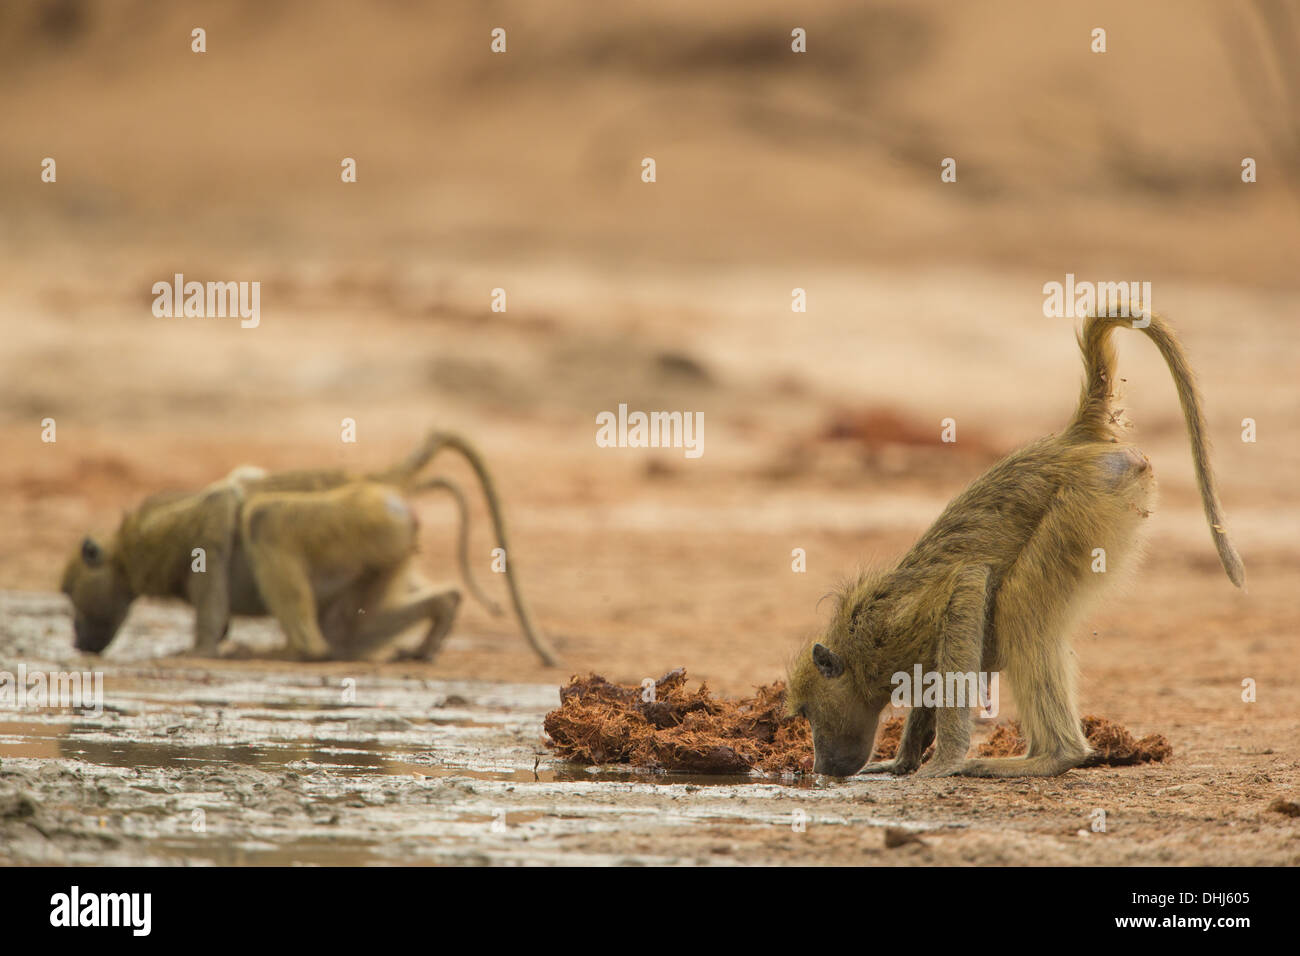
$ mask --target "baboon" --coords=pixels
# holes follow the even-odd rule
[[[1051,776],[1082,764],[1091,752],[1078,720],[1075,665],[1067,633],[1105,581],[1135,561],[1138,529],[1154,503],[1155,483],[1150,461],[1124,440],[1113,405],[1116,359],[1110,332],[1131,320],[1104,315],[1087,318],[1079,338],[1086,379],[1075,416],[1063,433],[1038,440],[998,462],[957,496],[902,560],[890,570],[864,574],[838,591],[835,611],[822,639],[803,648],[791,665],[788,697],[791,714],[805,714],[813,727],[815,772],[848,777],[860,771],[929,776]],[[880,713],[890,701],[893,674],[912,673],[916,663],[926,672],[944,675],[1003,671],[1011,683],[1028,749],[1024,757],[968,760],[970,717],[964,702],[944,699],[942,707],[913,707],[894,760],[868,764]],[[1172,375],[1185,418],[1200,495],[1223,568],[1236,587],[1245,587],[1245,568],[1228,538],[1211,468],[1202,406],[1186,357],[1171,328],[1156,314],[1132,324],[1154,342]],[[1109,573],[1093,573],[1094,549],[1103,549]],[[933,739],[933,757],[921,768],[922,756]]]
[[[290,652],[305,659],[360,659],[374,656],[416,625],[427,621],[428,628],[414,655],[431,660],[449,631],[461,599],[458,589],[431,590],[414,569],[418,525],[406,497],[437,488],[451,493],[460,511],[458,558],[467,587],[496,614],[501,610],[476,585],[468,563],[468,511],[461,489],[445,478],[421,478],[421,471],[446,447],[460,452],[475,471],[485,494],[498,545],[504,553],[506,585],[525,636],[544,664],[555,665],[555,653],[535,625],[519,585],[494,482],[479,453],[462,436],[435,431],[404,460],[386,470],[358,476],[341,470],[316,469],[270,473],[245,465],[198,492],[156,494],[126,516],[106,546],[87,536],[66,566],[61,587],[74,604],[75,647],[96,654],[110,645],[136,596],[178,596],[195,606],[195,654],[212,655],[227,632],[231,615],[274,615],[286,636]]]

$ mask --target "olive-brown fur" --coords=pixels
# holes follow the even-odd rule
[[[1113,406],[1116,359],[1109,333],[1128,324],[1148,335],[1165,358],[1183,408],[1205,513],[1225,571],[1234,584],[1244,588],[1245,570],[1226,533],[1213,477],[1201,403],[1185,355],[1165,320],[1152,314],[1148,323],[1112,316],[1089,317],[1080,336],[1086,378],[1077,414],[1061,434],[1037,440],[994,465],[955,498],[903,559],[889,569],[864,574],[840,590],[825,636],[802,648],[791,667],[788,696],[791,712],[806,714],[813,726],[816,771],[844,777],[862,771],[870,755],[879,714],[889,702],[895,674],[911,674],[918,663],[924,673],[952,674],[1003,671],[1012,685],[1029,751],[1022,758],[968,759],[970,725],[968,709],[951,701],[911,709],[896,759],[866,766],[868,772],[908,773],[917,770],[932,737],[937,747],[920,775],[1051,776],[1082,764],[1090,751],[1079,724],[1074,656],[1067,639],[1072,627],[1108,583],[1127,574],[1139,553],[1139,529],[1154,507],[1155,481],[1149,459],[1125,440]],[[1104,573],[1098,573],[1097,554],[1104,554]]]

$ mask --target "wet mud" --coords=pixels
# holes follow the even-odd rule
[[[184,645],[188,613],[181,608],[149,607],[129,621],[127,639],[102,659],[72,654],[58,596],[0,592],[0,671],[98,669],[105,689],[99,708],[17,707],[0,710],[0,864],[169,865],[709,864],[1121,863],[1160,859],[1295,862],[1295,819],[1269,806],[1287,782],[1262,771],[1271,755],[1252,755],[1212,779],[1233,801],[1207,820],[1203,800],[1212,790],[1197,767],[1151,764],[1076,772],[1059,778],[1002,782],[861,776],[843,781],[780,770],[690,774],[607,762],[587,767],[563,759],[548,744],[543,722],[562,705],[555,684],[454,680],[406,674],[391,665],[297,665],[281,661],[150,657]],[[668,674],[654,719],[682,727],[720,707],[735,720],[781,729],[777,691],[768,686],[746,704],[719,703]],[[642,687],[588,683],[596,698],[617,701]],[[250,646],[275,641],[271,628],[243,632]],[[1221,839],[1208,841],[1188,836],[1189,818]],[[1107,832],[1089,829],[1097,808],[1106,809]],[[992,727],[978,726],[977,742],[987,741]]]

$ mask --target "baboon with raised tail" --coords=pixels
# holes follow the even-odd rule
[[[1184,413],[1200,495],[1222,566],[1235,586],[1245,588],[1245,569],[1227,534],[1211,468],[1202,405],[1184,352],[1168,323],[1154,313],[1139,320],[1097,315],[1086,320],[1079,338],[1086,376],[1078,410],[1064,432],[1038,440],[998,462],[954,499],[910,551],[894,568],[863,575],[838,593],[836,609],[822,639],[802,648],[791,667],[787,691],[790,711],[807,717],[813,728],[815,772],[838,776],[875,772],[1002,777],[1058,775],[1085,762],[1091,752],[1080,725],[1074,660],[1068,633],[1104,584],[1136,557],[1139,527],[1154,507],[1155,481],[1148,457],[1125,440],[1113,406],[1116,360],[1110,333],[1129,322],[1153,341],[1168,366]],[[970,721],[968,706],[915,707],[910,711],[895,759],[869,764],[880,712],[890,703],[893,674],[910,673],[918,663],[925,672],[956,674],[1001,671],[1010,680],[1028,749],[1020,758],[969,759]],[[1094,549],[1103,549],[1109,573],[1093,573]],[[936,751],[923,767],[922,756],[933,739]]]

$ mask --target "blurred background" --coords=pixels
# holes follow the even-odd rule
[[[1200,372],[1230,526],[1252,577],[1251,597],[1236,595],[1219,570],[1194,489],[1180,411],[1160,358],[1136,335],[1119,343],[1136,439],[1152,458],[1164,492],[1147,564],[1128,602],[1105,607],[1084,645],[1086,698],[1121,720],[1150,677],[1185,682],[1189,720],[1207,668],[1232,683],[1245,666],[1293,670],[1296,497],[1300,269],[1300,21],[1294,4],[1151,2],[821,3],[719,2],[195,2],[9,0],[0,15],[0,589],[55,590],[64,555],[155,489],[197,487],[238,465],[382,467],[437,425],[474,435],[499,473],[523,583],[570,669],[637,681],[680,665],[726,692],[778,677],[800,640],[817,629],[817,599],[859,564],[899,556],[956,491],[999,455],[1066,422],[1081,376],[1071,320],[1043,318],[1044,282],[1148,280]],[[549,680],[509,624],[471,607],[433,669],[451,674]],[[595,415],[618,408],[704,412],[704,454],[596,447]],[[260,281],[261,321],[154,318],[151,286],[177,273],[196,281]],[[451,578],[452,510],[422,502],[430,573]],[[474,546],[484,575],[492,543],[480,508]],[[340,443],[341,419],[357,420],[357,444]],[[958,443],[938,441],[945,417],[957,420]],[[43,418],[57,420],[57,443],[40,442]],[[357,160],[357,183],[340,182],[344,157]],[[1258,421],[1258,443],[1240,441],[1245,417]],[[1243,158],[1258,162],[1258,183],[1241,182]],[[507,53],[491,53],[491,30],[506,30]],[[793,28],[807,30],[807,53],[791,52]],[[43,158],[57,160],[57,183],[41,182]],[[807,290],[807,313],[791,312],[793,288]],[[490,311],[493,288],[507,290],[507,312]],[[957,182],[939,181],[944,158],[956,159]],[[642,158],[656,160],[657,182],[641,182]],[[194,28],[206,30],[206,53],[190,51]],[[807,573],[791,571],[795,548],[807,552]],[[1106,53],[1091,52],[1096,27],[1106,30]]]

